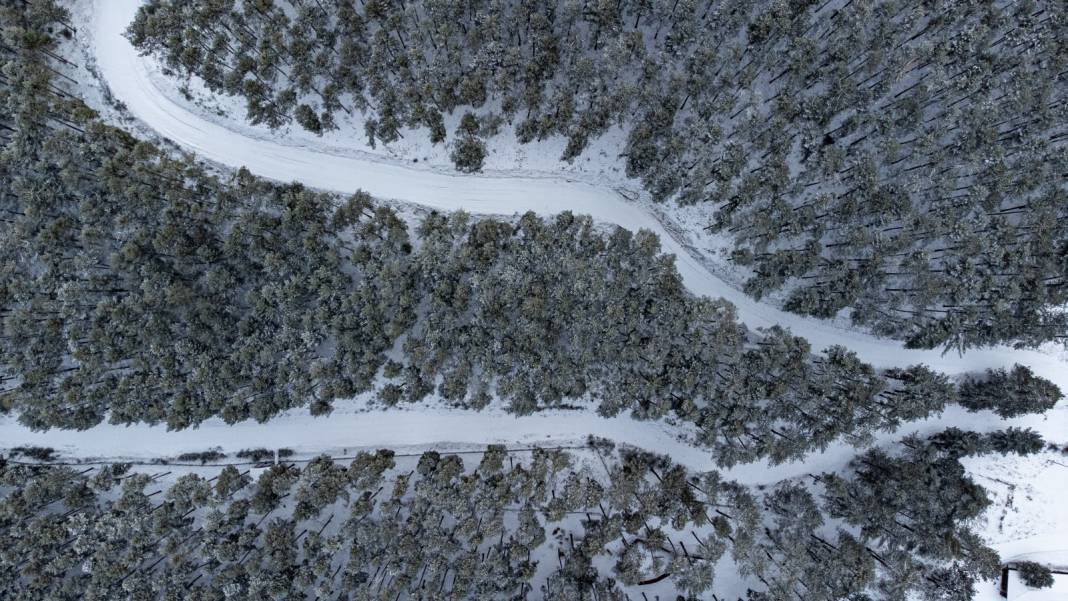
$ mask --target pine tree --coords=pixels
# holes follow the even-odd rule
[[[1028,587],[1039,589],[1052,587],[1054,583],[1054,579],[1051,570],[1047,567],[1035,562],[1029,561],[1022,561],[1014,564],[1021,580]]]
[[[1009,371],[1001,369],[988,370],[983,378],[971,378],[960,385],[960,403],[971,411],[992,410],[1003,418],[1010,418],[1029,413],[1037,413],[1049,410],[1063,397],[1063,393],[1053,384],[1041,378],[1035,377],[1029,368],[1017,364]]]

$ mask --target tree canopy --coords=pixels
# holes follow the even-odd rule
[[[766,488],[724,480],[717,472],[694,473],[656,454],[598,444],[579,452],[543,449],[515,453],[491,446],[471,469],[460,456],[428,451],[416,457],[399,457],[391,451],[360,452],[348,465],[325,456],[258,469],[208,466],[181,474],[120,464],[86,468],[0,462],[0,595],[14,599],[297,599],[315,595],[356,599],[511,599],[533,597],[576,600],[633,598],[653,583],[688,600],[707,598],[722,577],[729,591],[750,588],[750,599],[829,601],[860,598],[889,601],[920,593],[931,599],[967,599],[976,582],[997,572],[997,556],[968,529],[968,520],[989,501],[952,455],[868,452],[839,474],[823,474],[813,484],[791,479]]]
[[[827,318],[847,309],[851,320],[919,347],[970,347],[1008,341],[1029,345],[1063,339],[1067,330],[1068,219],[1065,184],[1068,60],[1063,32],[1068,26],[1064,3],[1036,0],[1012,3],[886,0],[812,1],[749,0],[465,1],[373,2],[289,0],[263,2],[151,0],[128,29],[133,44],[182,74],[196,74],[213,90],[245,98],[250,121],[278,127],[293,119],[316,134],[343,120],[362,120],[371,144],[394,142],[410,128],[429,131],[430,143],[449,143],[458,169],[477,170],[496,123],[508,122],[520,143],[560,136],[567,140],[561,159],[572,162],[596,139],[618,124],[628,136],[619,153],[629,175],[641,179],[654,198],[708,206],[708,229],[734,238],[733,260],[753,271],[744,289],[757,298],[784,289],[787,310]],[[442,113],[466,113],[454,140],[447,142]]]

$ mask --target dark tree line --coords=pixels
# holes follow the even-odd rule
[[[970,601],[975,582],[996,575],[1000,560],[966,525],[988,504],[985,492],[966,476],[955,453],[943,451],[942,442],[913,439],[901,454],[873,450],[857,458],[844,473],[819,475],[811,486],[791,480],[760,490],[722,479],[716,472],[692,473],[659,455],[615,448],[606,441],[591,441],[592,451],[582,455],[536,448],[530,456],[490,446],[472,470],[459,456],[425,452],[414,465],[399,467],[393,451],[362,452],[347,466],[322,455],[303,465],[282,463],[253,474],[230,466],[177,476],[168,472],[142,473],[120,464],[93,468],[0,464],[0,591],[6,599],[302,599],[520,599],[526,597],[566,600],[632,598],[653,583],[664,582],[686,599],[708,598],[720,574],[750,585],[749,600],[901,599],[912,593],[931,599]]]
[[[1007,341],[1030,345],[1064,338],[1068,239],[1065,188],[1068,52],[1063,33],[1068,26],[1064,3],[873,0],[790,1],[649,0],[419,1],[294,0],[193,2],[153,0],[140,11],[129,32],[134,44],[181,72],[198,74],[214,90],[246,98],[249,119],[278,127],[293,119],[314,133],[335,127],[335,116],[363,116],[370,143],[396,141],[404,127],[427,128],[433,143],[446,141],[443,114],[470,110],[453,143],[453,159],[463,171],[480,168],[484,138],[509,122],[522,143],[557,135],[568,139],[562,160],[578,158],[590,140],[621,123],[630,133],[622,155],[629,175],[640,178],[656,198],[709,205],[710,229],[727,232],[736,240],[733,260],[754,270],[745,290],[758,297],[787,286],[787,310],[826,317],[849,307],[852,320],[920,347],[967,347]]]
[[[32,427],[87,428],[101,421],[162,423],[181,429],[218,415],[227,421],[266,420],[285,409],[308,406],[314,414],[329,412],[332,401],[371,392],[385,405],[418,401],[434,394],[457,406],[480,408],[496,398],[517,414],[592,400],[606,416],[626,411],[650,420],[673,414],[697,424],[698,438],[724,466],[766,457],[778,463],[844,438],[856,444],[959,400],[971,409],[995,409],[1005,415],[1048,409],[1061,392],[1023,368],[978,379],[960,389],[922,365],[878,372],[839,346],[814,355],[806,342],[779,328],[753,333],[738,323],[728,302],[690,296],[654,234],[596,230],[589,218],[566,213],[547,220],[529,214],[511,222],[431,213],[412,230],[392,211],[359,192],[346,199],[256,179],[243,170],[223,179],[211,176],[188,157],[177,158],[96,120],[87,108],[49,89],[52,35],[30,35],[58,17],[46,11],[5,31],[7,41],[23,49],[5,59],[4,71],[19,78],[3,88],[13,134],[3,147],[0,243],[2,405]]]

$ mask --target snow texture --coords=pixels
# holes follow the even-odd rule
[[[590,215],[596,221],[615,224],[633,231],[644,229],[657,233],[664,251],[675,255],[677,268],[687,287],[693,294],[725,298],[737,307],[739,319],[753,329],[779,324],[808,340],[815,351],[841,344],[878,368],[922,363],[951,375],[1021,363],[1068,391],[1068,363],[1053,352],[1015,349],[1005,346],[969,350],[962,355],[940,351],[905,349],[902,343],[843,328],[822,320],[790,314],[753,299],[711,273],[670,224],[665,225],[653,213],[609,186],[577,181],[558,174],[512,176],[502,173],[470,176],[425,169],[363,153],[319,149],[280,134],[272,139],[251,137],[192,112],[164,94],[154,83],[152,59],[140,56],[122,35],[140,3],[136,0],[97,0],[93,28],[94,51],[100,73],[114,98],[124,104],[131,114],[162,136],[205,159],[235,168],[243,166],[253,173],[274,180],[295,180],[318,189],[349,193],[361,189],[380,199],[400,201],[446,211],[463,210],[476,214],[509,215],[531,211],[544,216],[567,211]]]
[[[140,0],[84,0],[75,13],[90,18],[89,38],[98,71],[110,94],[148,129],[207,160],[276,180],[296,180],[314,188],[349,193],[361,188],[380,199],[399,201],[447,211],[462,209],[476,214],[511,215],[528,211],[549,215],[569,210],[633,230],[646,229],[659,234],[664,251],[673,254],[686,287],[694,294],[726,298],[737,307],[739,319],[753,329],[779,324],[810,341],[814,351],[841,344],[878,368],[922,363],[952,375],[1021,363],[1068,392],[1068,362],[1051,348],[1036,351],[998,347],[970,350],[962,355],[904,348],[900,343],[840,327],[834,323],[790,314],[756,301],[712,273],[707,258],[690,246],[686,230],[668,221],[664,210],[633,199],[634,193],[611,186],[612,177],[576,177],[589,181],[577,181],[564,174],[499,171],[483,175],[459,175],[350,148],[328,148],[302,134],[250,135],[242,125],[221,120],[169,96],[160,84],[158,68],[149,58],[141,57],[122,35]],[[264,424],[248,422],[231,425],[213,419],[192,430],[168,431],[162,426],[118,426],[103,424],[85,431],[31,432],[10,419],[0,421],[0,446],[43,445],[80,458],[150,459],[215,448],[231,453],[254,447],[290,447],[302,455],[370,448],[462,448],[489,443],[554,446],[582,444],[589,433],[668,455],[692,470],[713,469],[709,453],[688,443],[686,428],[661,422],[642,422],[623,416],[604,420],[589,411],[550,411],[520,418],[498,410],[478,412],[439,408],[368,410],[362,400],[340,402],[331,416],[315,418],[302,411],[290,411]],[[1006,560],[1068,555],[1068,507],[1062,495],[1068,488],[1068,458],[1051,452],[1028,458],[985,457],[968,462],[968,469],[991,493],[994,504],[978,530]],[[1004,421],[987,412],[969,414],[955,406],[939,416],[907,425],[895,434],[879,436],[877,444],[914,432],[927,433],[949,426],[986,432],[1012,425],[1035,428],[1049,440],[1063,444],[1068,408],[1064,402],[1046,415]],[[850,446],[838,444],[801,462],[772,466],[763,462],[727,469],[724,475],[753,486],[839,468],[854,454]],[[995,583],[981,589],[977,599],[998,599]]]

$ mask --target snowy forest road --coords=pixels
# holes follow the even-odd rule
[[[509,214],[530,210],[547,215],[570,209],[631,229],[646,228],[659,234],[665,251],[676,254],[679,272],[692,293],[728,299],[737,306],[739,318],[752,328],[780,324],[809,339],[815,349],[841,344],[878,367],[922,363],[953,374],[1022,362],[1068,391],[1068,363],[1039,352],[998,348],[975,350],[961,356],[903,349],[900,344],[782,312],[749,298],[709,272],[654,217],[609,188],[549,178],[465,176],[441,174],[366,159],[338,156],[302,147],[249,138],[199,117],[171,101],[151,83],[148,60],[139,56],[122,35],[140,2],[136,0],[85,0],[95,3],[92,33],[98,69],[114,97],[147,126],[201,157],[235,167],[243,165],[262,177],[295,179],[314,187],[350,193],[359,187],[374,195],[447,210],[464,209],[474,213]],[[48,446],[79,458],[128,459],[173,458],[176,454],[220,447],[228,453],[255,447],[291,447],[299,453],[340,452],[344,449],[388,447],[462,447],[497,442],[520,446],[580,444],[591,433],[668,455],[693,470],[714,469],[710,453],[681,439],[682,429],[663,422],[640,422],[624,416],[606,419],[590,411],[550,411],[521,418],[498,410],[478,412],[430,408],[359,411],[360,401],[345,401],[328,417],[314,418],[305,411],[291,411],[264,424],[249,421],[230,426],[215,418],[195,428],[169,432],[164,425],[119,426],[103,424],[85,431],[32,432],[9,417],[0,421],[0,438],[5,446]],[[971,414],[953,406],[941,416],[909,424],[894,434],[881,434],[876,442],[890,441],[911,432],[928,433],[949,425],[985,432],[1010,425],[1034,428],[1050,439],[1063,442],[1065,403],[1049,414],[1003,421],[988,413]],[[725,476],[756,484],[838,468],[853,455],[853,449],[841,442],[800,462],[775,466],[760,462],[728,469]]]
[[[296,408],[262,423],[249,420],[230,425],[215,417],[195,427],[174,431],[161,424],[116,425],[103,423],[84,431],[70,430],[31,431],[10,417],[0,419],[0,447],[47,447],[56,450],[62,459],[151,462],[158,459],[174,460],[179,454],[218,449],[232,457],[240,450],[290,448],[302,458],[324,453],[331,456],[350,455],[356,451],[384,448],[413,450],[461,450],[496,443],[511,447],[583,446],[591,434],[667,456],[693,471],[719,470],[725,476],[751,485],[775,483],[785,479],[840,469],[857,451],[843,440],[832,444],[823,451],[810,454],[804,460],[775,465],[762,461],[718,469],[709,450],[683,440],[686,430],[662,421],[642,421],[623,415],[605,419],[591,410],[548,410],[520,417],[499,409],[469,410],[421,406],[362,411],[360,402],[340,401],[332,414],[317,417]],[[1032,427],[1048,438],[1058,434],[1065,417],[1062,407],[1046,418],[1034,414],[1003,422],[988,412],[968,413],[958,406],[949,408],[941,415],[909,423],[893,433],[880,433],[874,442],[887,443],[912,433],[931,434],[951,425],[974,431],[993,431],[1007,426]]]
[[[739,319],[754,329],[779,324],[808,339],[816,350],[840,344],[878,367],[925,363],[950,375],[1021,363],[1068,391],[1068,362],[1053,355],[1004,347],[974,350],[962,355],[903,349],[900,343],[786,313],[751,299],[710,272],[656,217],[610,188],[568,181],[562,177],[508,177],[448,175],[368,158],[341,156],[306,147],[252,138],[212,122],[178,105],[153,84],[150,59],[140,57],[121,35],[137,7],[139,0],[80,0],[94,7],[92,22],[80,23],[92,40],[99,74],[113,96],[147,127],[205,159],[233,167],[244,166],[263,178],[296,180],[316,188],[349,193],[361,188],[377,197],[448,210],[464,209],[473,213],[509,215],[529,210],[545,215],[571,210],[630,229],[644,228],[659,234],[665,252],[674,254],[683,282],[693,294],[725,298],[737,307]],[[84,431],[56,430],[33,433],[9,416],[0,418],[0,447],[45,446],[83,460],[134,460],[173,459],[177,454],[220,448],[229,455],[246,448],[290,447],[304,458],[313,454],[348,455],[357,450],[378,448],[459,450],[496,442],[512,446],[563,446],[582,443],[588,434],[606,437],[670,456],[676,462],[698,472],[715,468],[710,452],[685,441],[686,429],[666,422],[640,422],[625,416],[602,418],[592,411],[553,411],[518,417],[496,409],[480,412],[446,409],[434,404],[402,409],[361,411],[362,400],[338,402],[335,413],[317,418],[295,409],[264,424],[250,421],[229,425],[216,418],[182,431],[168,431],[165,426],[102,424]],[[1068,405],[1063,403],[1045,416],[1031,415],[1015,420],[1001,420],[987,412],[972,414],[955,405],[936,417],[907,424],[896,433],[881,433],[874,442],[888,442],[910,433],[931,433],[950,425],[984,432],[1009,426],[1034,427],[1048,439],[1064,444]],[[764,461],[723,470],[724,477],[754,486],[841,468],[857,451],[842,441],[796,462],[769,467]],[[1042,549],[1060,549],[1065,521],[1048,518],[1059,511],[1047,494],[1035,496],[1054,509],[1034,514],[1034,529],[998,531],[992,542],[1005,557]],[[1031,487],[1063,491],[1063,478],[1052,472],[1032,482],[1017,479],[1010,490],[1020,486],[1019,503],[1030,500]],[[1011,494],[1001,520],[1012,506]],[[985,471],[1000,476],[1000,468]]]
[[[126,105],[132,115],[164,137],[208,160],[235,167],[243,166],[267,178],[298,180],[312,187],[350,193],[360,188],[376,196],[447,210],[465,209],[473,213],[509,215],[530,210],[545,215],[571,210],[633,230],[644,228],[659,233],[665,251],[673,254],[686,286],[695,294],[725,298],[736,305],[739,318],[751,328],[780,324],[807,338],[816,350],[842,344],[865,360],[881,367],[923,363],[952,374],[1022,363],[1068,391],[1068,364],[1042,352],[995,348],[970,351],[962,356],[903,349],[901,344],[786,313],[751,299],[712,274],[655,217],[609,188],[551,178],[462,176],[408,168],[371,159],[337,155],[244,136],[181,108],[152,84],[147,59],[139,56],[122,34],[138,6],[139,0],[86,0],[95,2],[92,35],[98,70],[115,99]],[[294,410],[265,424],[245,422],[230,426],[215,418],[194,429],[168,432],[164,426],[117,426],[102,424],[86,431],[31,432],[9,417],[0,422],[0,439],[8,446],[49,446],[80,457],[149,459],[221,446],[228,452],[255,447],[289,446],[303,453],[332,452],[355,447],[472,445],[490,443],[558,445],[580,443],[591,433],[670,455],[675,461],[700,471],[714,468],[709,452],[681,440],[682,430],[665,423],[638,422],[627,417],[604,419],[589,411],[553,411],[521,418],[498,411],[474,412],[422,408],[418,410],[356,411],[360,401],[340,403],[330,418],[317,418]],[[939,417],[909,424],[894,434],[880,435],[880,442],[913,432],[930,432],[948,424],[983,431],[1011,425],[1034,427],[1046,436],[1061,441],[1065,409],[1064,403],[1050,414],[1003,422],[990,414],[967,414],[955,406]],[[838,467],[852,454],[843,442],[796,463],[771,467],[762,462],[729,469],[728,476],[751,482],[765,482]]]
[[[664,252],[675,254],[678,271],[692,294],[724,298],[736,306],[739,319],[752,329],[780,325],[807,339],[815,351],[839,344],[853,351],[862,359],[880,368],[923,363],[951,375],[1021,363],[1068,391],[1068,362],[1042,352],[999,347],[969,350],[962,355],[951,351],[905,349],[901,343],[846,329],[821,320],[794,315],[755,300],[710,272],[658,219],[609,187],[552,178],[455,175],[408,167],[371,158],[338,155],[310,148],[249,137],[196,115],[173,101],[154,85],[149,71],[151,58],[142,57],[122,35],[135,13],[140,0],[95,0],[94,51],[99,72],[114,98],[124,104],[131,114],[160,135],[203,158],[235,168],[243,166],[256,175],[275,180],[295,180],[314,188],[349,193],[361,189],[378,198],[407,202],[445,211],[462,209],[477,214],[511,215],[528,211],[550,216],[567,210],[590,215],[595,221],[615,224],[634,231],[642,228],[658,233]]]

